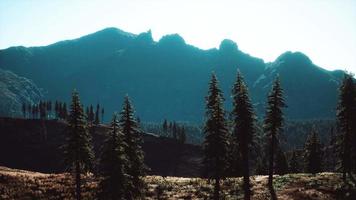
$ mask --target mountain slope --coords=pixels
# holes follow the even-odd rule
[[[204,101],[211,72],[215,70],[226,98],[227,109],[231,108],[230,91],[238,68],[242,72],[249,87],[252,99],[260,116],[264,113],[264,102],[272,80],[278,72],[281,76],[287,99],[287,103],[289,107],[286,111],[289,118],[327,118],[334,117],[338,82],[340,78],[339,74],[324,70],[312,64],[308,57],[306,62],[298,57],[299,53],[285,53],[273,63],[264,63],[262,59],[255,58],[239,50],[238,46],[232,40],[223,40],[219,49],[203,50],[185,43],[184,39],[177,34],[164,36],[157,43],[153,39],[150,31],[137,35],[131,34],[115,28],[108,28],[74,40],[64,41],[42,47],[13,47],[0,51],[0,68],[9,69],[20,75],[30,78],[48,92],[46,98],[53,99],[68,100],[73,87],[78,89],[85,104],[99,102],[105,106],[108,115],[120,107],[122,96],[128,93],[133,99],[139,115],[144,121],[160,121],[164,118],[186,121],[202,122],[204,111]],[[309,82],[301,85],[299,80],[302,76]],[[302,101],[304,96],[311,100]],[[300,109],[306,106],[313,109]]]
[[[30,80],[26,78],[17,75],[10,71],[0,69],[0,116],[21,116],[22,114],[21,107],[22,103],[31,104],[39,101],[43,96],[42,91]]]

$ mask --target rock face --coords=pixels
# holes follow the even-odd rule
[[[337,100],[337,88],[343,72],[337,71],[331,72],[314,65],[307,56],[299,52],[287,52],[283,54],[272,63],[266,63],[262,60],[241,51],[235,42],[227,39],[222,41],[218,49],[203,50],[186,43],[182,37],[177,34],[168,35],[163,37],[158,41],[154,41],[150,31],[136,35],[114,28],[108,28],[74,40],[64,41],[41,47],[12,47],[0,51],[0,68],[11,70],[17,74],[31,79],[47,92],[46,99],[52,100],[69,101],[71,91],[75,88],[80,92],[82,103],[87,104],[98,102],[105,106],[106,118],[119,108],[123,96],[129,94],[133,100],[138,114],[143,121],[161,121],[165,118],[180,121],[202,122],[204,114],[204,98],[207,94],[210,75],[213,70],[217,75],[225,97],[227,110],[231,110],[231,88],[236,76],[236,71],[240,70],[243,75],[248,86],[251,98],[260,117],[264,115],[266,96],[276,75],[280,75],[288,107],[285,112],[288,119],[334,118]]]
[[[22,115],[21,107],[22,103],[31,104],[37,103],[43,96],[42,91],[38,88],[34,82],[29,79],[19,76],[12,72],[7,70],[0,69],[0,116],[10,116],[14,117]]]

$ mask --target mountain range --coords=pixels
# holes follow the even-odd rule
[[[18,46],[0,50],[0,68],[18,76],[28,79],[40,88],[44,99],[53,100],[69,101],[71,92],[75,88],[79,91],[82,101],[85,105],[99,103],[105,107],[106,119],[115,111],[119,110],[124,95],[128,94],[132,99],[139,117],[145,121],[161,122],[164,118],[180,121],[200,122],[204,120],[205,97],[208,90],[208,83],[212,72],[216,73],[223,91],[227,110],[231,110],[231,88],[236,76],[237,69],[241,71],[249,88],[249,92],[256,111],[259,117],[264,116],[266,97],[277,74],[279,74],[287,105],[285,112],[288,119],[334,118],[337,103],[338,87],[343,74],[342,70],[329,71],[315,65],[307,56],[300,52],[286,52],[281,55],[273,62],[267,63],[240,50],[234,41],[226,39],[222,41],[219,47],[206,50],[200,49],[186,43],[182,37],[177,34],[163,36],[159,41],[153,41],[151,30],[137,35],[114,28],[107,28],[100,31],[72,40],[61,41],[47,46],[35,47],[28,47]],[[2,105],[1,109],[8,109]]]

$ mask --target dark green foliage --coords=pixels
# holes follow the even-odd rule
[[[340,129],[341,135],[338,152],[340,156],[341,164],[343,175],[344,180],[346,180],[346,173],[350,174],[352,170],[352,162],[353,164],[352,158],[356,159],[356,127],[355,123],[356,119],[356,104],[355,100],[356,96],[355,85],[352,75],[345,74],[345,76],[339,90],[340,90],[339,103],[338,102],[337,112],[338,124]]]
[[[292,155],[289,161],[289,167],[290,173],[297,173],[301,172],[301,166],[300,159],[298,157],[296,150],[293,150]]]
[[[104,116],[105,112],[103,107],[101,110],[101,122],[104,123]]]
[[[281,148],[280,147],[278,148],[277,149],[275,161],[275,173],[279,175],[283,175],[288,173],[289,171],[289,169],[287,159],[285,154]]]
[[[94,124],[97,125],[100,123],[100,119],[99,115],[100,111],[100,106],[98,103],[96,109],[95,113],[95,117]]]
[[[131,188],[130,184],[131,184],[129,175],[126,172],[129,161],[125,154],[125,149],[127,148],[127,144],[124,141],[124,135],[122,134],[116,114],[115,113],[111,122],[111,126],[108,139],[106,140],[100,162],[100,174],[103,176],[99,183],[98,190],[98,199],[107,200],[117,200],[124,199],[126,194],[127,189]]]
[[[127,169],[127,172],[130,177],[129,181],[132,187],[130,187],[126,190],[127,194],[126,193],[126,198],[130,199],[142,196],[142,190],[144,186],[144,183],[141,176],[145,175],[144,154],[141,146],[143,142],[141,132],[138,128],[138,125],[135,119],[134,114],[134,110],[128,96],[126,96],[124,100],[123,107],[120,116],[119,124],[124,135],[124,141],[127,145],[125,149],[125,153],[129,162]]]
[[[83,111],[82,105],[81,105],[78,92],[74,91],[72,95],[72,101],[70,113],[68,120],[67,135],[66,143],[64,147],[64,152],[65,162],[69,169],[74,171],[76,178],[76,192],[77,200],[80,200],[81,196],[81,189],[80,191],[81,183],[81,179],[80,175],[91,170],[94,156],[92,149],[91,139],[88,133],[86,125],[85,117]]]
[[[23,102],[22,105],[22,110],[23,118],[26,118],[26,103]]]
[[[249,160],[250,162],[249,153],[251,150],[251,146],[253,142],[255,131],[255,117],[252,106],[251,101],[248,95],[248,90],[239,71],[237,74],[237,78],[232,90],[233,106],[232,112],[234,125],[233,132],[233,136],[235,140],[239,153],[233,157],[236,163],[240,154],[241,156],[242,173],[244,178],[244,189],[245,199],[250,199],[251,192],[250,189],[249,170],[250,172]]]
[[[163,133],[164,136],[168,136],[168,123],[166,119],[164,119],[164,121],[162,125],[162,129]]]
[[[305,145],[304,152],[305,172],[314,174],[322,171],[322,150],[319,138],[317,134],[313,129],[307,140]]]
[[[323,147],[324,163],[324,170],[327,171],[334,172],[337,168],[336,169],[337,163],[337,141],[339,140],[339,136],[335,134],[335,132],[334,127],[331,127],[329,132],[329,137],[324,148]]]
[[[267,109],[265,118],[264,123],[264,131],[269,141],[269,186],[272,187],[273,179],[274,159],[274,155],[278,142],[278,134],[282,131],[283,119],[283,114],[282,109],[285,105],[283,97],[283,91],[280,85],[279,75],[275,80],[271,91],[268,96],[267,103]]]
[[[204,172],[206,176],[210,178],[215,180],[214,189],[214,199],[219,199],[220,187],[220,181],[224,176],[225,170],[227,166],[227,159],[229,142],[228,141],[228,131],[225,116],[225,112],[223,106],[223,98],[222,93],[218,86],[218,82],[215,74],[212,74],[211,80],[209,86],[209,90],[208,95],[206,98],[206,119],[204,128],[205,138],[203,145],[204,153],[204,158],[203,162],[204,166]]]

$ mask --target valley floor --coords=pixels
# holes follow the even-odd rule
[[[4,167],[0,167],[0,199],[47,199],[73,199],[74,190],[70,174],[46,174],[21,170],[12,169]],[[277,197],[281,200],[313,200],[346,199],[355,199],[355,185],[347,187],[353,187],[353,189],[349,189],[345,187],[341,179],[341,175],[337,173],[320,173],[314,176],[309,174],[290,174],[282,176],[276,176],[274,186]],[[158,176],[148,176],[144,178],[146,183],[145,194],[145,199],[149,200],[154,199],[209,199],[209,193],[211,195],[213,188],[206,179],[194,178],[164,177]],[[241,178],[228,178],[222,182],[223,199],[242,199],[243,197]],[[251,177],[252,183],[253,199],[259,200],[270,199],[270,193],[267,187],[267,176],[255,176]],[[86,183],[83,188],[84,192],[84,199],[94,199],[97,182],[91,175],[85,177]]]

